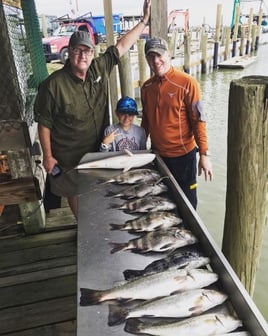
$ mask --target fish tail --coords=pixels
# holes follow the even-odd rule
[[[109,206],[109,208],[118,209],[120,209],[120,205],[119,205],[115,203],[111,203]]]
[[[109,305],[109,306],[108,325],[111,326],[118,325],[121,323],[123,323],[126,318],[128,314],[128,309],[120,306],[113,305]]]
[[[136,278],[140,276],[143,276],[144,274],[143,270],[136,270],[128,269],[123,272],[123,273],[125,280],[128,280]]]
[[[126,249],[127,249],[128,245],[128,243],[110,243],[110,244],[112,248],[110,252],[112,254],[119,251]]]
[[[120,224],[115,224],[111,223],[109,224],[110,226],[110,230],[121,230],[122,229],[122,225]]]
[[[102,301],[102,297],[103,291],[96,290],[84,288],[80,288],[81,295],[80,298],[80,306],[88,306],[97,304],[101,302]]]
[[[126,332],[133,333],[140,333],[142,330],[143,326],[143,322],[138,319],[134,318],[136,319],[132,318],[134,319],[128,319],[126,322],[124,329]]]

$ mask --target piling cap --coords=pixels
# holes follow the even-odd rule
[[[137,105],[135,100],[127,96],[122,98],[118,101],[116,108],[116,111],[122,114],[137,115],[138,115]]]
[[[154,52],[160,55],[162,55],[168,50],[168,46],[167,42],[163,38],[157,37],[156,37],[147,41],[145,45],[145,55],[147,56],[150,52]]]
[[[88,32],[82,31],[75,31],[71,36],[69,43],[69,47],[73,48],[79,45],[83,45],[93,49],[94,47],[93,41],[92,40]]]

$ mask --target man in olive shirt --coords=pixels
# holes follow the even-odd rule
[[[144,12],[143,20],[119,40],[115,46],[110,46],[103,55],[94,60],[94,46],[88,33],[80,31],[76,32],[71,36],[68,49],[69,57],[64,67],[50,75],[41,85],[35,103],[35,118],[38,123],[39,136],[43,152],[43,165],[49,175],[52,194],[67,197],[69,205],[76,218],[78,217],[77,208],[77,195],[78,191],[76,171],[71,169],[77,165],[84,154],[91,152],[98,151],[104,127],[107,126],[107,116],[108,78],[114,66],[119,63],[119,58],[126,53],[139,37],[149,21],[151,1],[145,0],[143,8]],[[62,172],[57,178],[50,175],[57,166],[62,167]]]

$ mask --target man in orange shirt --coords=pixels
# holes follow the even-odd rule
[[[212,179],[212,166],[209,157],[206,128],[205,116],[202,109],[200,88],[198,82],[191,76],[183,72],[173,68],[167,42],[161,38],[153,38],[145,43],[145,52],[146,58],[151,70],[154,72],[154,76],[145,82],[141,90],[141,95],[143,110],[142,124],[148,137],[150,135],[152,145],[152,149],[156,150],[162,158],[195,209],[197,206],[197,191],[196,193],[197,182],[196,178],[197,172],[197,165],[196,152],[199,151],[198,176],[204,171],[205,180]]]

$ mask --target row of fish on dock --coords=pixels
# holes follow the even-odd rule
[[[150,263],[143,269],[126,269],[123,273],[125,279],[124,283],[111,288],[99,290],[100,289],[81,288],[80,306],[88,306],[109,303],[108,326],[114,326],[125,322],[124,330],[128,333],[165,336],[175,336],[185,335],[198,336],[233,334],[230,332],[243,330],[243,323],[236,315],[232,308],[227,295],[221,288],[218,274],[213,271],[210,264],[210,258],[204,254],[198,243],[198,239],[187,227],[187,223],[179,216],[176,204],[169,193],[169,189],[164,178],[156,170],[144,168],[126,171],[105,182],[107,184],[123,185],[124,189],[115,193],[107,192],[107,197],[124,199],[122,204],[110,204],[111,208],[120,210],[138,216],[123,223],[110,223],[110,229],[125,231],[139,236],[124,242],[111,242],[111,254],[118,253],[123,253],[128,250],[135,253],[146,255],[157,254],[161,257]]]

